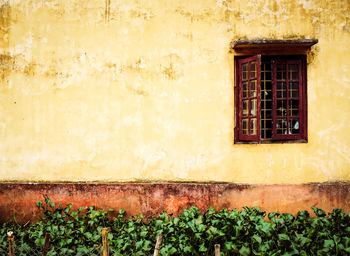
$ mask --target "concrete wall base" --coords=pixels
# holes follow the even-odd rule
[[[346,212],[350,212],[350,183],[321,183],[293,185],[239,184],[199,183],[112,183],[104,184],[98,183],[94,184],[78,183],[0,183],[0,222],[8,220],[15,214],[17,220],[21,222],[37,219],[39,212],[35,206],[36,202],[48,196],[54,203],[72,203],[74,208],[93,205],[101,209],[113,208],[117,210],[121,208],[125,209],[128,216],[133,216],[141,213],[148,217],[163,211],[170,213],[179,214],[182,210],[194,205],[204,212],[210,206],[220,209],[225,208],[233,209],[245,206],[259,206],[263,210],[268,212],[275,211],[296,213],[300,210],[307,210],[312,211],[310,207],[315,206],[330,212],[333,208],[341,208]]]

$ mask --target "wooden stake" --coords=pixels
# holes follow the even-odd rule
[[[220,244],[216,244],[214,245],[215,247],[215,256],[220,256]]]
[[[108,237],[109,228],[103,228],[102,231],[102,242],[103,250],[102,255],[105,256],[109,256],[109,252]]]
[[[162,233],[160,233],[157,238],[156,245],[155,247],[154,256],[158,256],[161,245],[162,239]]]
[[[47,255],[49,248],[50,238],[50,234],[48,231],[45,235],[45,240],[43,249],[42,256],[47,256]]]
[[[8,235],[9,249],[9,256],[13,256],[15,255],[14,252],[14,238],[13,233],[14,232],[10,231],[6,234]]]

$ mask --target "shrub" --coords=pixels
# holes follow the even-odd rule
[[[51,249],[49,255],[85,255],[97,249],[101,243],[101,231],[103,227],[110,227],[109,238],[110,250],[113,255],[152,255],[158,233],[163,233],[163,240],[160,255],[214,255],[214,244],[221,244],[221,255],[350,255],[350,214],[346,214],[340,209],[335,209],[327,215],[324,211],[316,207],[312,207],[316,217],[311,217],[307,211],[300,211],[296,216],[286,213],[271,212],[267,215],[257,207],[245,207],[240,211],[236,209],[231,211],[226,209],[218,211],[211,207],[203,214],[195,207],[185,209],[177,218],[164,212],[145,221],[142,215],[125,219],[125,211],[120,209],[116,218],[108,218],[109,214],[113,209],[107,211],[97,210],[93,206],[72,211],[72,205],[57,205],[46,197],[45,202],[39,201],[36,206],[42,211],[42,217],[40,221],[33,223],[19,224],[14,221],[1,224],[0,234],[0,245],[5,248],[7,244],[7,231],[14,231],[16,244],[20,251],[34,247],[38,248],[43,246],[46,231],[51,233]]]

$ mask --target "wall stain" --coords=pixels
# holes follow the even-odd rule
[[[1,55],[0,56],[0,63],[2,71],[1,74],[1,79],[5,79],[9,74],[10,72],[14,72],[23,73],[28,76],[33,76],[37,73],[38,65],[38,64],[31,60],[32,61],[27,61],[21,54],[13,55],[13,56],[9,54],[3,54]]]
[[[177,13],[182,16],[188,19],[190,19],[191,23],[201,21],[209,22],[207,21],[211,20],[215,20],[215,16],[213,10],[211,9],[205,9],[201,11],[195,12],[197,13],[193,12],[185,11],[185,10],[181,8],[177,8],[176,10],[175,8],[175,13]],[[217,19],[216,21],[218,21]]]
[[[307,56],[307,64],[310,65],[316,60],[318,55],[320,51],[320,47],[316,45],[312,47],[312,50],[308,51]]]
[[[23,68],[23,73],[27,75],[28,76],[34,76],[36,72],[36,68],[37,64],[33,61],[31,61],[27,63]]]
[[[162,72],[165,78],[170,79],[168,80],[173,80],[177,79],[178,75],[173,63],[171,63],[167,66],[162,66]]]
[[[161,58],[161,72],[164,78],[165,78],[169,80],[176,80],[183,76],[183,69],[184,62],[182,58],[178,55],[174,53],[165,56]]]
[[[9,3],[7,2],[3,2],[0,7],[0,49],[3,48],[3,52],[0,56],[0,78],[1,80],[6,82],[7,84],[7,78],[11,70],[11,68],[13,64],[13,60],[9,53],[8,54],[9,42],[9,33],[11,22],[11,7]]]
[[[141,18],[145,20],[150,20],[150,18],[154,17],[154,15],[151,10],[142,10],[136,9],[138,10],[131,10],[129,13],[130,17],[133,18]]]
[[[108,23],[110,19],[110,0],[105,0],[105,22]]]
[[[9,43],[8,36],[11,24],[11,8],[9,3],[8,2],[4,2],[0,7],[0,39],[1,37],[0,43],[1,41],[0,47],[8,47],[8,41]]]
[[[0,79],[2,80],[6,80],[7,78],[8,77],[13,65],[13,58],[8,54],[1,54],[0,57],[0,68],[1,66]]]
[[[328,212],[335,208],[341,208],[347,213],[350,209],[350,183],[318,183],[294,185],[293,184],[279,185],[236,184],[232,183],[102,183],[91,184],[77,183],[0,183],[0,222],[6,221],[15,213],[18,221],[23,222],[37,219],[39,212],[34,204],[45,197],[49,197],[53,202],[66,204],[71,202],[74,208],[93,205],[100,209],[112,208],[117,209],[124,208],[128,217],[143,213],[147,219],[164,211],[176,215],[185,209],[195,205],[201,212],[205,212],[212,205],[216,210],[226,208],[231,209],[258,206],[264,211],[273,211],[288,212],[295,214],[301,210],[307,210],[314,206],[319,207]]]

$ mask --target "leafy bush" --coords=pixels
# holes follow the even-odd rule
[[[110,227],[109,237],[110,251],[115,255],[152,255],[158,233],[163,233],[163,240],[160,255],[214,255],[214,244],[221,244],[221,255],[350,255],[350,214],[343,213],[341,209],[335,209],[327,215],[324,211],[316,207],[312,207],[316,217],[311,217],[307,211],[300,211],[296,216],[286,213],[271,212],[267,215],[257,207],[245,207],[240,211],[236,209],[231,211],[224,209],[218,212],[211,207],[202,215],[196,207],[187,208],[177,217],[163,213],[145,221],[142,215],[128,219],[124,217],[125,211],[120,209],[116,218],[108,218],[110,211],[96,210],[93,206],[72,211],[72,204],[63,207],[60,203],[56,206],[50,199],[46,198],[44,202],[38,201],[37,206],[43,213],[41,220],[34,223],[19,224],[15,222],[9,222],[1,224],[0,237],[0,245],[7,246],[7,231],[14,231],[16,244],[23,250],[44,245],[45,232],[51,232],[51,249],[49,255],[86,255],[100,247],[101,241],[101,231],[103,227]]]

